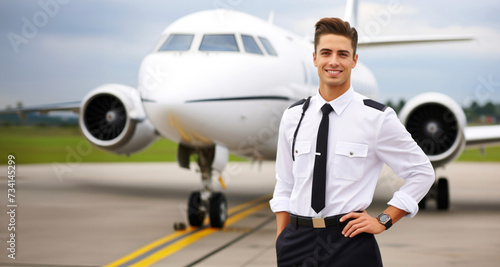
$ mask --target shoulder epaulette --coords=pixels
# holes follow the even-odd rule
[[[302,105],[306,100],[306,98],[302,99],[298,101],[291,105],[288,109],[292,108],[296,106]]]
[[[371,99],[364,99],[363,101],[365,105],[378,110],[384,112],[387,107],[387,106],[383,104],[378,102]]]

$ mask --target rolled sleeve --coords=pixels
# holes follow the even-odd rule
[[[270,206],[272,211],[276,213],[277,212],[284,211],[289,212],[290,210],[290,195],[292,190],[292,186],[284,182],[280,179],[278,175],[277,175],[276,180],[277,178],[277,181],[274,192],[273,197],[270,201]]]
[[[396,191],[398,192],[395,192],[393,197],[387,204],[395,207],[408,213],[407,217],[413,218],[411,217],[413,217],[417,214],[419,209],[418,204],[414,199],[405,193],[400,191]]]

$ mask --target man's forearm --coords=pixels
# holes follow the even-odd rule
[[[276,240],[279,235],[289,223],[289,216],[290,216],[288,212],[276,212],[277,229]]]
[[[407,212],[403,210],[397,208],[393,206],[388,206],[388,208],[383,212],[389,215],[391,217],[392,221],[393,224],[400,220],[402,218],[407,215]]]

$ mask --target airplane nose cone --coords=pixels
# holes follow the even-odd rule
[[[270,71],[276,62],[272,58],[268,59],[269,64],[263,64],[260,57],[255,58],[249,55],[217,54],[217,58],[213,55],[195,54],[157,53],[146,57],[142,64],[139,82],[139,90],[141,94],[142,102],[148,117],[161,135],[175,142],[193,146],[207,146],[216,143],[222,143],[229,149],[235,151],[249,150],[250,152],[237,152],[246,156],[258,154],[262,157],[273,154],[269,145],[274,143],[277,133],[280,119],[284,109],[288,106],[288,96],[283,91],[283,87],[269,79],[254,79]],[[236,64],[237,56],[245,57],[246,64]],[[200,72],[194,70],[205,70]]]

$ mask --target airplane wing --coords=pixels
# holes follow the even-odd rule
[[[466,144],[467,148],[480,147],[495,145],[496,144],[500,144],[500,125],[492,125],[490,126],[478,126],[468,127],[464,130],[464,134],[466,139]]]
[[[36,112],[40,113],[45,114],[52,111],[71,111],[75,113],[79,113],[80,107],[80,101],[76,101],[74,102],[70,102],[54,104],[35,106],[23,108],[17,108],[0,110],[0,115],[5,114],[18,114],[24,121],[27,113]]]
[[[410,44],[419,43],[442,42],[447,42],[462,41],[473,40],[475,37],[468,35],[423,35],[421,36],[360,36],[358,43],[358,47],[365,47],[384,46],[393,45]]]
[[[393,45],[410,44],[419,43],[440,42],[463,41],[471,40],[476,39],[472,36],[468,35],[456,35],[432,35],[410,36],[372,36],[360,35],[358,42],[358,47],[365,47],[384,46]],[[358,0],[347,0],[344,15],[344,20],[349,21],[352,27],[357,28],[358,24]]]

